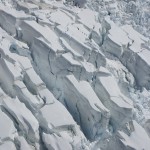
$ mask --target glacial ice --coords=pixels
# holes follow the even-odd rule
[[[105,1],[75,0],[42,0],[44,1],[34,0],[19,1],[13,0],[0,0],[0,123],[0,150],[48,150],[122,150],[149,150],[150,144],[150,91],[150,71],[149,20],[149,2],[145,0],[130,1],[103,0]]]

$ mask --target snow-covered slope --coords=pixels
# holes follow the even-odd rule
[[[0,0],[0,125],[0,150],[101,150],[150,150],[150,73],[149,22],[149,1],[145,0],[142,5],[140,0],[134,1],[101,0],[97,1],[83,0],[42,0],[27,0],[23,1],[13,0]],[[134,13],[133,9],[140,13],[133,18]],[[140,16],[143,9],[145,14]],[[142,8],[140,12],[139,8]]]

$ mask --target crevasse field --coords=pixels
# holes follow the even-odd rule
[[[47,0],[0,0],[0,150],[150,150],[150,0]]]

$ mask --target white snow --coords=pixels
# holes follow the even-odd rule
[[[28,0],[24,1],[18,0],[0,0],[0,124],[0,150],[16,149],[25,150],[96,150],[150,150],[150,91],[150,52],[149,25],[150,21],[149,17],[150,3],[148,0],[125,1],[109,0],[102,1],[80,0]]]
[[[7,139],[12,140],[14,140],[15,134],[17,134],[17,129],[15,128],[13,123],[11,119],[10,121],[10,119],[5,113],[0,110],[0,120],[1,124],[0,133],[0,140],[3,141]]]
[[[6,150],[7,149],[16,150],[16,148],[13,142],[9,141],[6,141],[4,144],[0,145],[0,150]]]
[[[150,145],[150,141],[148,136],[147,134],[142,127],[138,125],[138,122],[137,124],[134,120],[133,123],[135,132],[134,132],[130,134],[132,135],[128,136],[122,132],[118,132],[120,133],[120,135],[124,138],[121,140],[125,146],[129,146],[132,147],[137,150],[145,149],[145,150],[149,149]]]

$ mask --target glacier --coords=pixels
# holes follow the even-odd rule
[[[101,150],[150,150],[150,27],[150,4],[149,0],[97,0],[93,1],[89,0],[0,0],[0,124],[0,150]]]

